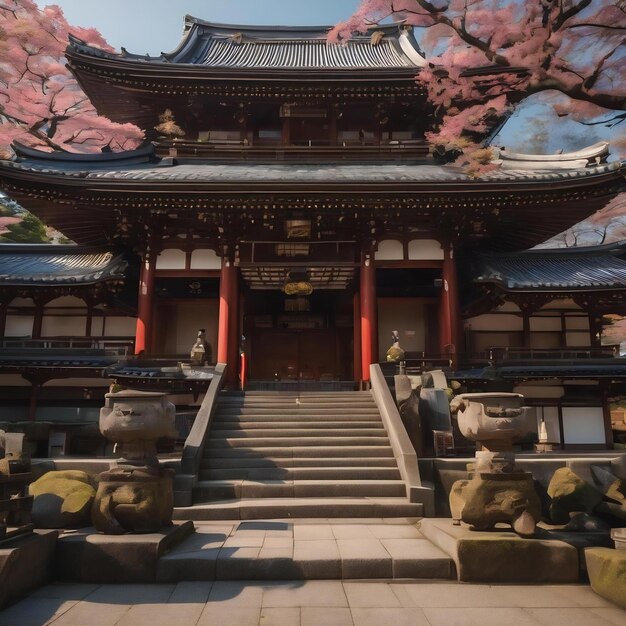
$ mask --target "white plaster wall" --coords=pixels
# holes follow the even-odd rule
[[[586,316],[566,316],[565,318],[566,328],[569,330],[582,330],[589,331],[589,318]]]
[[[30,298],[26,298],[16,297],[9,303],[8,307],[34,307],[34,301]]]
[[[606,444],[603,412],[602,407],[562,407],[563,418],[564,440],[565,444]]]
[[[211,249],[197,249],[192,252],[190,268],[192,269],[221,270],[221,258],[217,256],[216,252]]]
[[[136,318],[130,317],[122,317],[113,316],[107,317],[106,321],[105,336],[123,336],[134,337],[136,328]]]
[[[48,307],[66,307],[71,309],[80,308],[86,308],[86,303],[81,299],[75,296],[62,296],[48,302],[45,306]]]
[[[540,349],[556,349],[561,347],[561,333],[560,332],[531,332],[530,337],[530,347]]]
[[[112,382],[106,378],[67,378],[65,379],[54,379],[46,382],[43,386],[46,387],[75,387],[82,388],[97,387],[108,388]]]
[[[77,337],[85,337],[86,316],[54,316],[44,315],[42,322],[42,337],[68,336]]]
[[[480,332],[472,333],[472,344],[474,352],[485,352],[490,348],[516,348],[521,347],[523,340],[521,332],[509,331],[511,332],[498,333]]]
[[[159,315],[158,318],[161,325],[158,351],[167,354],[188,355],[197,335],[197,331],[201,328],[205,328],[207,338],[212,350],[212,360],[215,361],[217,353],[217,339],[219,304],[218,299],[209,299],[175,303],[171,306],[164,307],[163,311],[167,311],[167,316]]]
[[[413,239],[408,244],[408,256],[409,260],[444,260],[444,252],[439,242],[435,240],[423,239]]]
[[[425,331],[424,304],[422,300],[415,298],[378,298],[378,324],[379,356],[380,360],[385,360],[385,355],[391,344],[392,330],[398,330],[400,335],[400,345],[405,351],[420,352],[425,349]]]
[[[515,303],[514,302],[506,301],[496,309],[497,311],[502,312],[520,312],[519,306]]]
[[[32,333],[34,319],[34,315],[7,315],[5,329],[5,337],[30,337]]]
[[[184,251],[177,249],[165,249],[158,255],[156,263],[156,270],[174,270],[185,269],[186,254]]]
[[[32,385],[18,374],[0,374],[0,387],[29,387]]]
[[[93,316],[91,326],[91,336],[97,337],[102,335],[103,327],[103,317],[99,316]]]
[[[375,260],[404,260],[404,251],[402,242],[390,239],[381,241],[378,243],[378,247],[375,253]]]
[[[530,331],[554,331],[561,332],[561,316],[548,317],[538,316],[534,316],[529,319]]]
[[[502,314],[485,314],[468,319],[466,323],[470,325],[472,331],[523,331],[523,321],[521,317],[516,315]]]
[[[551,309],[562,309],[581,310],[580,306],[575,303],[572,299],[566,298],[556,299],[545,304],[542,308],[542,310]]]
[[[588,330],[586,331],[566,332],[566,345],[569,347],[590,347],[591,343],[590,335]]]
[[[524,395],[525,398],[536,399],[556,399],[561,398],[564,394],[564,389],[562,386],[554,385],[538,385],[522,384],[514,387],[514,392]]]

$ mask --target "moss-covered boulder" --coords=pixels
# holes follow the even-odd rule
[[[94,481],[92,477],[85,472],[77,470],[49,471],[29,486],[30,494],[34,496],[32,511],[32,520],[37,528],[68,528],[88,526],[91,524],[91,508],[95,496]]]
[[[586,566],[592,589],[599,595],[626,610],[626,550],[616,550],[608,548],[586,548],[585,553]]]
[[[571,512],[583,512],[590,513],[603,500],[603,494],[577,475],[567,467],[556,469],[548,487],[548,494],[551,499],[549,511],[552,522],[556,524],[568,524]]]

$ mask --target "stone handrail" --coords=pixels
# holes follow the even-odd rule
[[[180,470],[175,479],[175,506],[190,506],[192,501],[192,489],[197,480],[206,439],[209,431],[216,408],[218,395],[225,382],[226,364],[218,363],[215,368],[213,377],[199,409],[190,432],[185,442],[181,459]]]
[[[381,415],[382,420],[387,432],[390,442],[401,476],[405,483],[410,503],[423,503],[425,517],[431,517],[435,516],[434,493],[434,485],[421,480],[416,453],[408,435],[379,364],[372,364],[370,367],[371,391]]]

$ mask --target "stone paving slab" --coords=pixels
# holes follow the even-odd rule
[[[177,582],[181,580],[247,580],[406,578],[454,578],[454,568],[451,558],[424,538],[417,529],[414,520],[406,519],[389,524],[387,519],[359,520],[341,518],[336,520],[266,520],[196,523],[196,533],[159,560],[157,582]]]
[[[260,582],[242,581],[184,582],[173,585],[94,585],[54,584],[42,588],[17,604],[0,613],[0,626],[173,626],[474,626],[579,626],[625,626],[626,612],[597,595],[586,585],[494,585],[423,581],[311,581],[293,580]]]

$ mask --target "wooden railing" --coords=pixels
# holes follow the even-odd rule
[[[158,155],[164,157],[168,156],[183,159],[194,159],[228,161],[261,161],[324,162],[349,162],[404,161],[427,160],[429,153],[429,147],[425,142],[367,145],[356,144],[336,145],[249,145],[242,143],[218,143],[187,141],[161,141],[156,149]]]
[[[607,346],[598,348],[584,347],[570,347],[553,349],[535,348],[513,348],[509,347],[499,348],[495,347],[488,350],[487,357],[490,362],[521,361],[568,361],[584,359],[606,359],[619,357],[619,346]]]
[[[573,363],[583,361],[618,359],[626,361],[626,357],[620,357],[618,346],[608,346],[600,348],[580,347],[571,347],[554,349],[528,348],[493,347],[479,353],[459,353],[453,363],[452,355],[426,352],[408,352],[404,361],[400,362],[381,362],[380,366],[387,377],[400,372],[411,374],[416,374],[429,369],[447,368],[461,369],[485,367],[489,365],[499,365],[528,362],[557,362],[562,364]]]
[[[109,356],[116,356],[125,358],[132,353],[134,344],[132,339],[127,337],[60,337],[35,339],[29,338],[9,338],[5,337],[0,339],[0,355],[9,353],[13,355],[20,354],[26,355],[38,353],[49,354],[93,354],[97,353]]]

